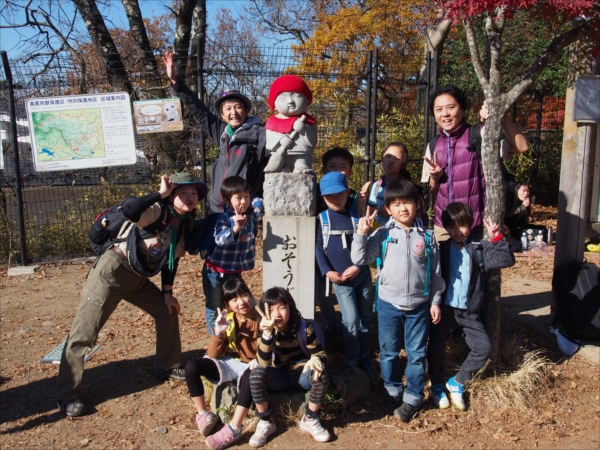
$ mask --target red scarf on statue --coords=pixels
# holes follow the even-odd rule
[[[267,121],[265,125],[265,130],[273,131],[284,134],[289,134],[293,129],[293,124],[302,116],[295,116],[283,119],[276,117],[276,115],[272,115]],[[316,125],[316,120],[311,115],[304,113],[305,119],[305,124],[310,125]]]

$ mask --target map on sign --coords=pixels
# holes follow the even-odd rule
[[[50,171],[67,170],[135,164],[137,160],[130,99],[126,92],[56,97],[31,98],[26,101],[34,166],[37,171]]]
[[[39,112],[32,115],[33,123],[33,133],[37,145],[38,161],[43,162],[61,161],[86,158],[102,158],[106,156],[101,113],[100,108],[89,108],[80,110]]]

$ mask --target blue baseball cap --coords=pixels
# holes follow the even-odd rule
[[[348,184],[346,176],[340,172],[329,172],[322,177],[320,181],[320,185],[321,195],[337,194],[342,192],[348,190]]]

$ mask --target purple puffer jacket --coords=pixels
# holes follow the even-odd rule
[[[475,151],[468,150],[470,125],[464,119],[459,126],[447,135],[443,130],[439,129],[439,137],[435,146],[435,151],[438,163],[444,170],[436,200],[434,224],[442,227],[442,212],[449,203],[456,202],[462,202],[467,204],[472,208],[474,215],[473,229],[483,227],[483,217],[486,199],[485,190],[486,185],[480,160]]]

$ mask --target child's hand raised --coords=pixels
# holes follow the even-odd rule
[[[357,229],[357,234],[361,234],[362,235],[367,234],[370,230],[377,214],[377,211],[374,211],[371,215],[367,215],[365,216],[360,218]]]
[[[490,219],[492,218],[486,218],[488,219],[484,219],[484,224],[487,230],[489,239],[492,240],[497,237],[500,233],[499,231],[500,229],[499,225],[495,223]]]
[[[173,82],[171,83],[175,84],[177,80],[176,74],[176,70],[172,52],[168,51],[167,50],[163,56],[163,62],[165,63],[166,71],[168,78]]]
[[[274,327],[275,320],[271,317],[270,308],[268,304],[264,302],[264,312],[261,310],[260,305],[256,308],[256,310],[262,318],[260,324],[260,328],[263,334],[269,338],[272,336]]]
[[[226,307],[225,309],[218,308],[217,311],[218,314],[216,319],[214,328],[215,334],[219,336],[224,334],[229,326],[233,321],[233,319],[227,319],[228,312]]]

